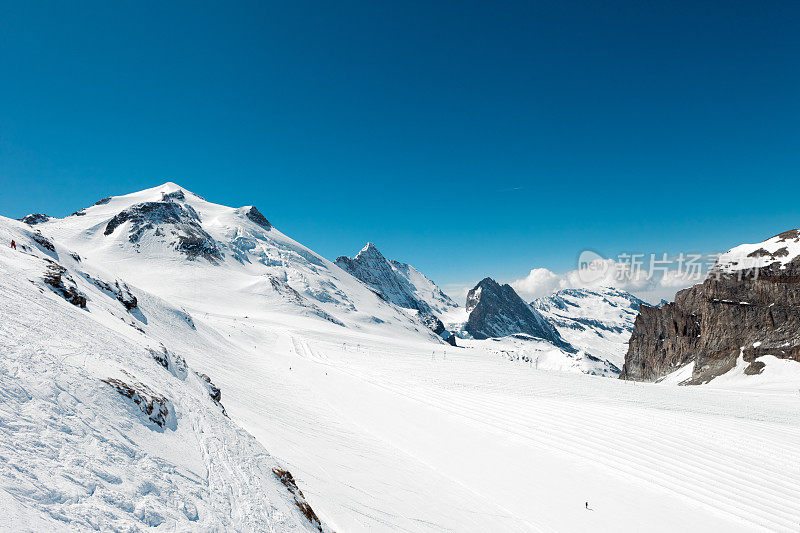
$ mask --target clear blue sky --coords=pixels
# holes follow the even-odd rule
[[[545,2],[20,2],[0,2],[0,213],[15,218],[34,211],[63,216],[100,198],[174,181],[211,200],[232,206],[255,204],[282,231],[330,258],[356,252],[370,239],[388,256],[411,262],[441,284],[472,282],[489,274],[505,281],[522,276],[534,265],[561,271],[573,268],[578,252],[589,247],[611,257],[620,252],[713,251],[800,226],[800,207],[796,192],[800,157],[800,2],[563,1]]]

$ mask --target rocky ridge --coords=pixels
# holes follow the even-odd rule
[[[733,368],[740,358],[748,365],[744,372],[751,375],[761,373],[766,365],[758,359],[766,355],[800,362],[800,230],[791,230],[760,243],[739,246],[722,255],[704,282],[676,293],[675,302],[656,307],[643,305],[635,322],[621,377],[628,380],[654,381],[690,363],[694,364],[692,374],[685,384],[705,383]]]

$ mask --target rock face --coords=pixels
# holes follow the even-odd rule
[[[438,314],[457,305],[438,288],[434,283],[408,264],[387,260],[373,243],[369,243],[353,258],[342,256],[336,259],[337,265],[375,290],[383,299],[403,308],[417,311],[420,319],[426,326],[439,335],[445,332],[445,328]]]
[[[759,374],[764,368],[764,362],[756,360],[763,355],[772,355],[778,358],[800,361],[800,230],[791,230],[760,243],[739,246],[722,255],[704,282],[677,293],[674,302],[657,307],[642,306],[635,323],[621,378],[646,381],[656,380],[688,363],[695,362],[693,373],[687,384],[705,383],[735,366],[740,355],[750,365],[744,370],[747,375]]]
[[[66,268],[52,261],[47,260],[47,269],[43,278],[44,283],[48,285],[52,291],[74,305],[85,309],[87,305],[87,299],[85,294],[80,290],[72,277],[68,273]]]
[[[143,414],[160,428],[170,427],[175,430],[174,411],[172,402],[162,395],[155,393],[148,387],[140,382],[134,381],[129,383],[116,378],[106,378],[101,381],[113,387],[118,393],[127,398],[140,409]]]
[[[251,206],[246,212],[246,216],[252,221],[259,225],[268,230],[272,228],[271,224],[261,212],[254,206]]]
[[[19,220],[31,226],[45,222],[51,219],[48,215],[41,213],[34,213],[25,216]]]
[[[575,353],[575,348],[565,341],[554,327],[537,311],[524,302],[509,284],[500,285],[492,279],[487,277],[480,282],[467,294],[466,309],[470,315],[464,329],[476,339],[482,339],[522,334],[543,339],[568,352]]]

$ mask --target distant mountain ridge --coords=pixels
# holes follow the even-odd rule
[[[424,323],[387,302],[323,257],[283,234],[254,205],[234,208],[212,203],[173,182],[165,184],[131,194],[105,198],[64,218],[26,217],[27,222],[83,255],[115,265],[115,271],[134,284],[161,294],[183,298],[187,291],[215,296],[193,303],[204,305],[212,312],[222,306],[232,309],[249,308],[321,319],[336,325],[385,333],[387,324],[414,335],[432,338]]]
[[[640,308],[645,302],[628,292],[614,288],[608,287],[595,289],[579,288],[563,289],[550,296],[539,298],[531,302],[531,307],[537,310],[553,324],[565,340],[577,348],[592,356],[608,363],[611,374],[619,374],[623,364],[628,342],[633,329],[634,322]]]

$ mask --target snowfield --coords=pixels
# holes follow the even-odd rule
[[[800,526],[800,370],[787,361],[768,365],[759,377],[733,371],[703,387],[678,386],[680,375],[656,385],[586,375],[562,366],[564,353],[545,341],[457,339],[460,347],[449,347],[420,322],[384,300],[334,264],[247,215],[249,209],[215,206],[188,192],[169,213],[196,211],[198,221],[163,218],[150,226],[127,219],[106,236],[109,221],[126,209],[182,190],[173,183],[131,195],[113,198],[78,215],[31,225],[0,218],[0,331],[3,341],[0,375],[0,510],[6,530],[127,530],[336,531],[797,531]],[[289,470],[320,523],[310,522],[272,469]],[[122,380],[155,403],[151,414],[105,381]],[[60,289],[44,282],[50,260],[63,267]],[[52,252],[37,241],[36,231],[54,243]],[[204,374],[222,391],[219,404]],[[9,249],[11,238],[26,249]]]

